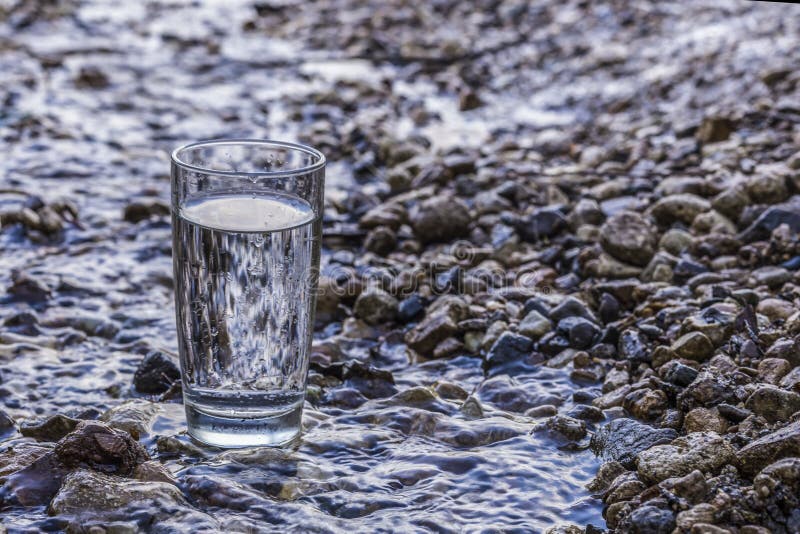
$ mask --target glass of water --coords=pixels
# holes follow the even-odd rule
[[[190,435],[201,442],[222,447],[238,447],[285,444],[299,434],[306,384],[318,274],[323,206],[325,157],[319,151],[302,145],[266,140],[213,140],[194,143],[174,150],[171,160],[172,211],[176,317],[186,415]]]

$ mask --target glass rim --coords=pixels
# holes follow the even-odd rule
[[[274,177],[307,174],[324,168],[326,164],[326,157],[322,152],[310,146],[297,143],[267,139],[247,138],[222,138],[197,141],[177,147],[171,152],[170,157],[172,163],[184,169],[210,175],[229,176],[264,177]],[[182,151],[204,147],[215,147],[225,145],[258,145],[283,148],[303,152],[318,159],[314,163],[294,169],[267,171],[235,171],[217,170],[188,163],[180,159],[179,155]]]

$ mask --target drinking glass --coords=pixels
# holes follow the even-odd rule
[[[171,159],[172,220],[176,318],[185,409],[189,434],[197,440],[214,446],[231,447],[284,444],[299,434],[305,393],[318,275],[323,206],[325,156],[311,147],[270,140],[233,139],[196,142],[174,150]]]

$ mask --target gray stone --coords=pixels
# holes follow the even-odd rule
[[[133,503],[160,501],[160,504],[176,506],[188,506],[180,490],[171,484],[163,482],[144,482],[116,477],[93,471],[80,469],[67,475],[60,490],[51,503],[48,510],[52,514],[63,515],[91,512],[115,512]]]
[[[54,442],[59,440],[74,430],[81,421],[61,414],[57,414],[43,421],[25,421],[20,427],[20,433],[24,436],[33,438],[42,441],[49,441]]]
[[[688,194],[678,194],[665,197],[656,202],[652,207],[650,211],[653,216],[660,224],[669,225],[675,222],[681,222],[690,226],[696,216],[712,209],[709,201],[696,195]]]
[[[624,211],[609,218],[601,228],[601,235],[600,242],[603,247],[610,255],[623,262],[639,266],[646,266],[655,252],[657,241],[656,228],[645,218],[641,214],[630,211]]]
[[[533,341],[528,337],[510,332],[504,332],[491,347],[486,357],[486,363],[490,366],[500,365],[505,363],[523,360],[529,356],[533,347]]]
[[[101,415],[100,420],[107,423],[110,427],[119,429],[128,432],[133,438],[138,440],[140,437],[150,432],[150,428],[155,418],[161,409],[159,405],[145,400],[131,400],[119,405],[111,408]]]
[[[531,310],[521,321],[518,327],[518,332],[533,339],[537,339],[553,329],[550,320],[535,310]]]
[[[636,455],[641,452],[655,445],[668,443],[677,437],[677,432],[672,429],[658,429],[631,419],[622,418],[612,421],[598,430],[591,440],[591,447],[593,451],[605,460],[615,460],[630,469],[634,468]]]
[[[385,291],[376,287],[370,287],[363,291],[356,300],[354,307],[354,312],[357,317],[372,325],[377,325],[392,321],[396,318],[398,310],[398,303],[397,299]]]
[[[414,207],[410,215],[410,222],[416,236],[424,243],[446,241],[467,235],[471,221],[468,209],[462,201],[453,198],[443,197],[435,197],[426,200]]]
[[[639,453],[636,460],[637,470],[641,478],[648,483],[658,483],[668,478],[684,476],[694,470],[699,470],[703,472],[714,472],[722,466],[735,460],[735,451],[724,439],[714,432],[697,432],[676,438],[671,444],[657,445]]]

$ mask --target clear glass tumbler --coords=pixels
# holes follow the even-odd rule
[[[281,444],[292,440],[300,430],[314,320],[322,222],[325,158],[319,151],[302,145],[266,140],[233,140],[200,141],[177,149],[172,153],[171,175],[175,304],[185,407],[189,434],[199,441],[224,448]]]

